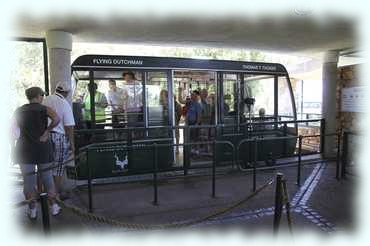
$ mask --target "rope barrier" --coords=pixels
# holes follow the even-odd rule
[[[103,223],[118,227],[140,230],[145,230],[166,229],[186,227],[193,225],[198,224],[211,219],[217,217],[230,211],[240,206],[254,197],[273,183],[273,179],[271,179],[252,193],[245,198],[237,202],[232,205],[205,216],[201,218],[190,221],[185,221],[169,224],[148,225],[142,224],[138,224],[128,223],[104,217],[104,216],[94,214],[87,211],[74,205],[68,204],[58,198],[57,201],[62,207],[70,210],[79,216],[101,223]]]
[[[27,199],[29,200],[24,200],[20,202],[15,204],[14,207],[17,208],[22,207],[31,203],[32,202],[37,201],[34,199]]]
[[[57,163],[47,168],[35,171],[25,173],[20,176],[29,176],[34,175],[51,170],[52,170],[68,163],[72,161],[79,160],[84,153],[84,152],[77,155],[73,158],[67,160],[61,163]],[[74,168],[76,168],[80,165],[75,165]]]

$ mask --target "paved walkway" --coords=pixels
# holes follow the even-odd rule
[[[129,223],[144,224],[160,224],[177,223],[202,218],[214,212],[229,206],[251,194],[252,190],[252,174],[233,170],[224,170],[217,175],[216,188],[216,198],[211,198],[211,176],[207,175],[185,177],[181,176],[174,176],[161,179],[158,188],[159,205],[152,205],[153,197],[153,189],[151,181],[145,180],[120,184],[113,184],[93,185],[93,199],[94,213],[100,216]],[[335,180],[335,163],[322,163],[324,164],[307,165],[302,168],[302,176],[301,187],[296,186],[296,178],[297,168],[293,167],[261,171],[257,175],[257,187],[264,185],[269,180],[275,177],[277,172],[282,172],[286,176],[290,200],[293,206],[292,213],[293,227],[294,231],[309,230],[325,233],[331,233],[341,230],[351,230],[353,225],[353,199],[352,195],[355,188],[354,180]],[[250,232],[258,230],[272,231],[274,196],[275,184],[272,184],[262,191],[256,196],[234,210],[190,227],[209,228],[219,227],[226,228],[239,228]],[[51,228],[54,233],[59,232],[86,230],[93,231],[132,230],[123,228],[118,229],[111,225],[88,219],[78,215],[65,208],[61,214],[51,219]],[[42,232],[41,215],[36,222],[30,222],[24,215],[25,208],[18,208],[13,211],[24,228]],[[76,192],[65,202],[84,209],[88,208],[88,200],[86,187]],[[287,230],[285,213],[282,218],[281,230]]]

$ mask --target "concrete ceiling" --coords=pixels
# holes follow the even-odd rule
[[[208,19],[184,18],[173,18],[163,19],[146,17],[128,18],[113,17],[109,20],[99,21],[93,18],[84,18],[73,16],[37,18],[23,15],[17,19],[17,37],[44,37],[47,30],[62,30],[72,33],[74,42],[92,42],[134,44],[145,44],[187,46],[199,46],[256,49],[265,51],[295,53],[317,53],[334,49],[343,50],[356,48],[355,22],[349,19],[330,18],[330,20],[320,21],[312,19],[308,16],[290,17],[275,19],[269,19],[223,18]]]

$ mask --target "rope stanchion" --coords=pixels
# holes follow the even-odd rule
[[[41,205],[42,217],[43,230],[45,234],[49,234],[50,232],[50,220],[49,213],[48,198],[48,194],[46,193],[41,193],[40,196]]]
[[[274,218],[273,221],[273,232],[276,236],[279,229],[282,211],[283,205],[283,185],[282,187],[283,174],[281,173],[277,173],[276,178],[275,200]]]
[[[284,201],[286,211],[288,226],[289,230],[291,234],[293,233],[292,226],[292,222],[290,210],[290,205],[288,193],[286,182],[286,179],[283,179],[282,182],[284,199],[283,203]]]
[[[281,218],[283,211],[284,204],[287,217],[288,226],[290,234],[292,234],[293,230],[292,229],[292,222],[290,210],[291,208],[289,200],[288,192],[286,183],[286,179],[285,179],[283,174],[282,173],[278,173],[276,177],[276,182],[275,203],[274,217],[273,226],[273,230],[274,236],[276,236],[279,230]]]
[[[128,223],[104,217],[104,216],[94,214],[73,205],[64,202],[59,199],[57,201],[62,207],[70,210],[79,216],[101,223],[109,224],[110,225],[125,228],[139,230],[154,230],[169,229],[173,228],[173,229],[186,227],[201,223],[203,222],[219,216],[228,212],[242,205],[254,197],[265,189],[273,183],[273,179],[271,179],[252,193],[245,198],[239,201],[228,207],[219,210],[215,212],[205,216],[201,218],[190,221],[184,221],[176,223],[168,224],[149,225]]]

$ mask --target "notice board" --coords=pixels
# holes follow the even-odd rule
[[[341,99],[341,111],[344,112],[365,112],[365,87],[363,86],[361,87],[354,87],[342,88]]]

